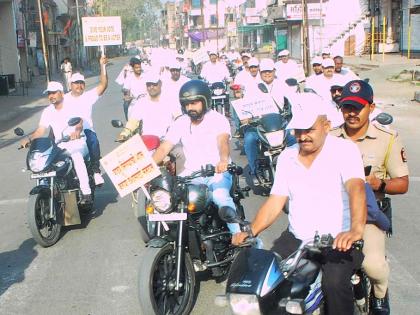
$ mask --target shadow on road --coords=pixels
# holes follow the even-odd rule
[[[13,284],[18,283],[24,281],[25,277],[25,271],[38,254],[34,248],[36,244],[35,240],[31,238],[26,240],[20,245],[18,249],[6,252],[0,253],[0,296],[4,294]]]

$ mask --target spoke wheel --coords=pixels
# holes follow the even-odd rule
[[[176,282],[176,260],[174,250],[170,244],[162,248],[156,248],[148,247],[141,262],[139,276],[139,296],[140,304],[143,314],[151,314],[151,309],[155,314],[162,315],[166,314],[179,315],[189,314],[193,306],[195,294],[195,274],[191,259],[188,253],[185,253],[184,264],[181,273],[180,282],[182,285],[179,290],[175,290]]]
[[[50,198],[45,194],[38,194],[29,196],[27,212],[28,224],[31,232],[36,242],[43,247],[48,247],[54,245],[59,239],[61,230],[61,226],[58,222],[57,217],[57,211],[58,205],[54,203],[55,208],[54,211],[54,218],[49,218],[50,210]]]

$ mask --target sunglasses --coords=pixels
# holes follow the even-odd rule
[[[343,88],[331,88],[330,90],[332,93],[339,92],[341,93],[343,90]]]
[[[155,83],[147,82],[146,85],[146,87],[149,87],[147,88],[152,87],[156,87],[160,84],[159,83]]]
[[[72,83],[77,84],[85,84],[85,82],[80,80],[76,81],[72,82]]]

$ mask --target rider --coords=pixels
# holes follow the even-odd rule
[[[179,97],[182,105],[184,115],[178,118],[170,127],[164,140],[156,150],[153,156],[156,163],[160,163],[173,147],[180,142],[183,146],[185,157],[185,169],[179,176],[188,176],[193,172],[199,170],[209,164],[215,165],[216,174],[211,177],[201,177],[194,179],[194,183],[206,184],[212,193],[213,202],[219,207],[227,206],[236,209],[234,202],[230,194],[230,190],[232,183],[232,176],[227,170],[227,166],[231,160],[230,155],[230,127],[229,122],[226,117],[215,111],[209,109],[211,102],[211,94],[210,90],[206,84],[199,80],[191,80],[183,85],[180,91]],[[227,224],[232,234],[240,231],[239,224]]]
[[[289,201],[289,225],[276,242],[273,249],[285,258],[294,252],[303,241],[313,238],[316,232],[320,234],[330,234],[335,238],[332,249],[327,250],[322,254],[321,267],[323,272],[322,283],[328,314],[353,315],[354,307],[352,288],[350,284],[352,274],[356,268],[360,267],[363,257],[361,251],[351,248],[352,243],[362,238],[367,213],[364,180],[363,164],[357,146],[349,141],[328,135],[330,125],[325,113],[325,106],[319,96],[312,93],[301,94],[299,103],[293,105],[293,117],[287,128],[294,130],[298,144],[285,149],[278,159],[274,184],[269,197],[259,210],[251,225],[251,235],[258,235],[274,223],[281,213],[287,201]],[[233,236],[232,243],[236,245],[240,244],[249,236],[248,232],[242,232]]]
[[[353,140],[359,148],[365,166],[371,166],[371,173],[365,178],[375,192],[379,207],[386,213],[391,213],[391,203],[386,194],[403,194],[407,192],[409,184],[409,175],[405,151],[398,133],[392,129],[386,128],[378,124],[371,124],[369,117],[375,107],[372,88],[367,82],[360,80],[353,80],[344,86],[340,103],[345,123],[340,127],[332,131],[332,134],[347,139]],[[389,266],[385,254],[385,231],[380,230],[375,224],[367,224],[363,235],[364,243],[363,252],[365,256],[363,263],[363,268],[372,281],[374,290],[374,295],[372,309],[372,314],[379,315],[390,314],[388,295]]]
[[[212,49],[209,53],[209,60],[203,66],[200,75],[210,84],[217,82],[222,82],[225,80],[230,80],[230,75],[227,66],[223,63],[218,60],[218,52]]]
[[[142,74],[142,63],[140,59],[134,58],[130,63],[132,66],[133,71],[130,75],[129,74],[124,82],[122,92],[123,90],[123,101],[124,99],[123,107],[126,121],[130,115],[130,105],[133,99],[137,99],[141,95],[146,93],[145,84],[143,80],[144,76]]]
[[[73,109],[64,104],[64,90],[62,84],[51,80],[43,94],[48,93],[48,98],[50,102],[49,106],[43,110],[38,127],[35,131],[21,142],[21,146],[25,147],[34,139],[42,137],[46,134],[47,129],[51,127],[56,143],[61,140],[65,136],[64,132],[69,129],[68,122],[69,119],[75,117]],[[58,147],[67,150],[70,154],[74,163],[75,170],[80,183],[80,189],[82,193],[81,203],[88,203],[92,202],[91,193],[91,189],[89,185],[89,178],[84,160],[84,156],[88,156],[88,150],[85,139],[81,138],[83,122],[81,121],[69,134],[71,141],[58,143]]]
[[[88,147],[92,169],[94,173],[95,184],[99,186],[103,184],[104,180],[101,174],[99,161],[100,159],[100,148],[98,139],[96,133],[93,128],[92,112],[93,106],[105,91],[108,84],[108,79],[106,69],[107,58],[103,55],[100,59],[100,82],[97,87],[85,92],[85,79],[83,75],[79,73],[74,73],[71,78],[71,92],[65,94],[64,99],[65,105],[68,106],[83,119],[83,127],[86,138],[86,143]]]

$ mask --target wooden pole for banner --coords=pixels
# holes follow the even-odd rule
[[[407,54],[407,58],[410,59],[411,47],[411,14],[409,11],[409,15],[408,19],[409,17],[408,26],[408,43],[407,41],[408,47]]]
[[[375,35],[374,37],[375,31],[375,18],[376,17],[372,16],[371,21],[371,51],[370,60],[373,60],[374,48],[374,44]]]
[[[201,27],[202,25],[202,38],[201,47],[204,47],[205,45],[205,28],[204,17],[203,8],[204,4],[204,0],[201,0],[200,3],[201,15],[202,23]]]
[[[307,0],[302,0],[301,4],[302,6],[302,29],[303,51],[303,64],[305,75],[308,76],[310,72],[310,60],[309,62],[310,53],[308,37],[308,17],[307,4]]]
[[[37,0],[37,3],[39,12],[40,28],[42,45],[43,53],[43,57],[45,65],[46,79],[48,83],[50,80],[49,70],[48,61],[48,52],[45,40],[45,35],[43,18],[42,11],[41,1],[39,0]]]

